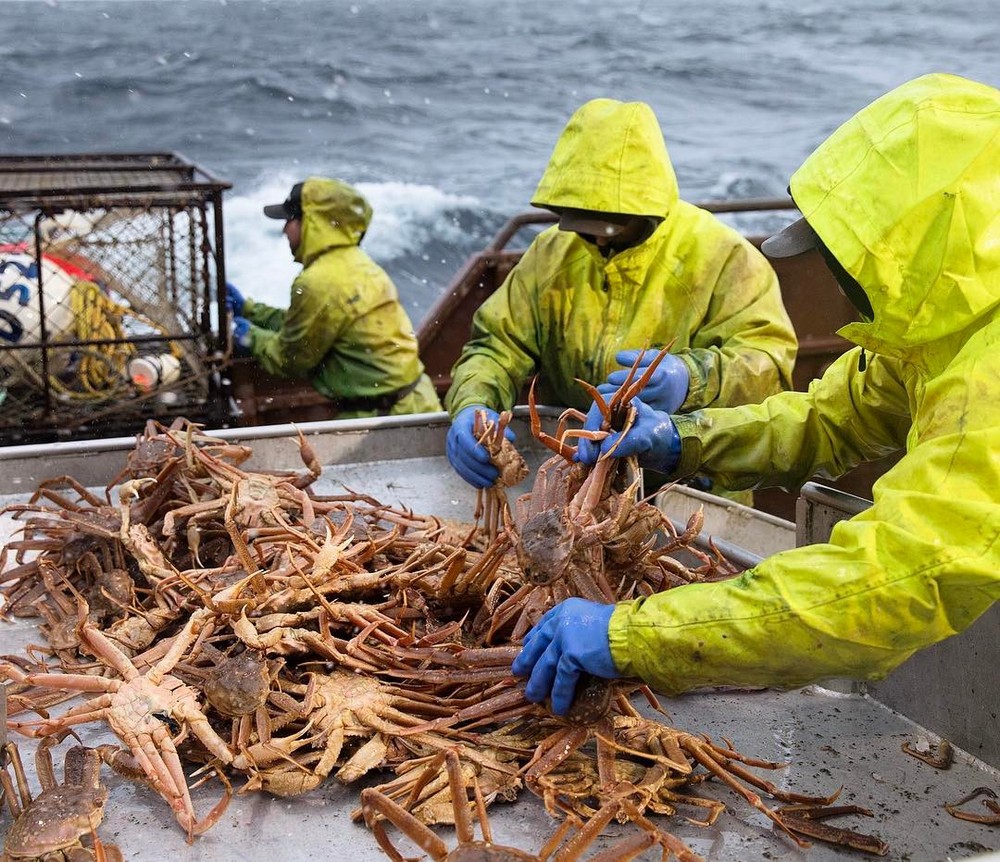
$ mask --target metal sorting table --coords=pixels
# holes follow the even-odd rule
[[[790,764],[777,771],[754,770],[780,787],[820,795],[844,788],[839,801],[872,809],[874,817],[837,818],[833,824],[877,835],[891,845],[887,859],[924,862],[978,858],[1000,860],[1000,828],[959,821],[941,807],[984,785],[1000,791],[1000,771],[959,749],[952,768],[941,772],[900,751],[901,743],[937,742],[938,736],[866,694],[849,693],[843,683],[786,692],[711,692],[661,699],[676,727],[720,740],[727,736],[743,754]],[[160,860],[234,862],[291,858],[381,860],[386,858],[367,829],[349,819],[359,802],[360,785],[343,786],[332,778],[314,792],[289,800],[261,794],[235,795],[219,823],[189,846],[166,804],[152,790],[103,771],[110,793],[100,837],[118,844],[128,862]],[[460,520],[471,520],[475,493],[452,471],[443,454],[448,424],[444,413],[429,416],[303,424],[326,469],[314,487],[317,494],[343,493],[344,487],[422,512]],[[698,792],[726,802],[727,810],[711,828],[696,826],[680,816],[652,818],[708,860],[841,860],[865,858],[863,853],[816,842],[804,851],[772,827],[773,823],[717,781],[700,784]],[[120,470],[133,438],[0,450],[0,504],[23,501],[43,479],[66,474],[99,489]],[[495,841],[536,853],[556,826],[538,799],[525,789],[514,804],[496,803],[489,808]],[[210,432],[247,443],[255,450],[249,469],[297,468],[299,464],[293,429],[286,425]],[[0,624],[0,653],[16,652],[39,638],[33,619]],[[192,792],[197,814],[203,817],[220,796],[221,785],[213,780]],[[520,447],[534,469],[549,452],[524,445],[532,438],[521,415],[514,424]],[[116,741],[105,725],[82,725],[78,732],[87,745]],[[584,855],[584,859],[633,829],[612,824]],[[5,542],[13,536],[19,523],[0,516],[0,537]],[[34,742],[15,735],[30,773]],[[405,856],[419,852],[392,830]],[[377,784],[389,777],[384,772],[358,784]],[[650,850],[639,859],[660,859],[660,851]],[[447,844],[454,846],[452,829],[442,829]],[[927,698],[947,697],[946,691],[927,692]],[[57,762],[67,743],[56,748]]]

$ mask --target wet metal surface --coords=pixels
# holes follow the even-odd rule
[[[888,859],[921,862],[967,859],[1000,847],[999,829],[957,820],[942,809],[979,786],[1000,787],[1000,773],[961,752],[950,769],[941,772],[901,752],[902,742],[935,738],[923,729],[871,699],[813,688],[786,693],[756,692],[698,694],[663,700],[673,726],[720,740],[727,736],[744,755],[790,763],[786,769],[757,772],[783,789],[827,795],[844,786],[838,804],[855,804],[871,809],[874,817],[852,816],[834,823],[878,836],[890,844]],[[129,862],[158,862],[164,858],[224,862],[286,858],[345,859],[348,851],[355,862],[386,859],[369,832],[349,819],[363,785],[343,786],[332,779],[311,794],[288,800],[257,794],[235,796],[219,823],[189,846],[166,804],[146,786],[131,783],[106,769],[103,778],[110,791],[101,838],[118,843]],[[859,852],[818,844],[804,851],[771,827],[773,823],[719,783],[702,784],[698,792],[726,803],[728,809],[711,828],[695,826],[679,816],[654,819],[710,861],[729,862],[760,859],[821,861],[866,858]],[[494,841],[537,852],[556,825],[537,798],[523,790],[517,802],[490,807]],[[14,652],[38,637],[32,621],[22,620],[0,627],[0,652]],[[214,782],[193,792],[196,810],[202,817],[217,800],[222,788]],[[93,745],[117,741],[104,725],[85,725],[78,729],[85,743]],[[30,772],[34,742],[14,734]],[[593,847],[605,847],[626,830],[614,826]],[[649,852],[640,859],[658,859],[660,854]],[[59,714],[67,705],[58,705],[51,712]]]
[[[737,750],[749,756],[789,763],[778,771],[753,770],[779,786],[802,793],[829,794],[844,787],[838,802],[872,809],[873,817],[854,816],[832,822],[880,837],[891,845],[887,859],[901,862],[941,862],[969,858],[1000,849],[1000,828],[959,821],[942,809],[981,785],[1000,790],[1000,773],[961,751],[948,771],[938,771],[899,750],[903,742],[936,741],[933,734],[867,696],[840,694],[820,687],[778,694],[776,691],[696,694],[662,701],[675,727],[719,740],[730,738]],[[331,860],[349,858],[354,862],[385,859],[369,831],[350,820],[362,785],[342,786],[332,779],[316,791],[289,801],[258,794],[235,796],[219,824],[188,846],[167,805],[148,787],[130,783],[106,769],[103,778],[111,791],[100,836],[118,844],[129,862],[178,861],[248,862],[288,858]],[[416,511],[468,521],[474,505],[475,492],[456,477],[441,454],[446,426],[421,430],[414,426],[402,439],[395,432],[383,440],[378,433],[364,432],[366,458],[350,460],[331,451],[344,447],[327,439],[324,460],[329,466],[316,487],[316,493],[343,493],[344,486],[376,497],[387,504],[402,503]],[[699,793],[724,801],[728,809],[711,828],[699,827],[678,816],[655,819],[708,860],[808,860],[808,862],[870,858],[854,851],[818,843],[806,851],[772,829],[772,822],[715,780],[698,787]],[[495,841],[536,852],[555,826],[539,800],[524,790],[517,802],[490,807]],[[0,653],[20,652],[31,641],[40,641],[33,620],[20,620],[0,625]],[[200,817],[209,811],[222,792],[216,781],[194,791],[195,807]],[[89,745],[116,741],[105,725],[82,725],[80,735]],[[276,449],[289,454],[276,468],[296,468],[295,446],[276,434]],[[23,500],[35,484],[4,487],[0,504]],[[608,846],[629,828],[612,826],[591,850]],[[9,516],[0,517],[0,540],[7,541],[17,528]],[[15,736],[31,772],[34,741]],[[51,465],[33,471],[50,475],[75,472],[64,464],[55,474],[48,472]],[[416,848],[401,844],[405,856],[418,856]],[[454,846],[451,829],[442,830],[448,846]],[[659,852],[647,852],[641,860],[660,859]],[[531,454],[534,468],[545,453]],[[67,707],[64,703],[51,711],[58,714]]]

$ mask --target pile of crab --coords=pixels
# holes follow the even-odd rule
[[[832,800],[783,791],[751,769],[778,767],[669,724],[652,692],[633,681],[588,680],[565,719],[524,698],[524,683],[509,672],[523,635],[554,603],[573,595],[607,603],[737,573],[720,554],[693,548],[699,516],[680,534],[656,507],[638,497],[640,471],[631,459],[603,458],[591,469],[573,461],[571,412],[553,438],[543,434],[532,399],[532,431],[555,452],[538,470],[532,489],[508,509],[505,488],[524,479],[527,469],[503,434],[508,415],[493,423],[479,416],[477,431],[502,472],[498,484],[480,499],[474,524],[457,526],[355,493],[323,497],[310,488],[322,471],[305,437],[297,438],[306,469],[298,473],[243,470],[251,450],[214,438],[186,421],[148,425],[122,471],[101,494],[67,477],[43,483],[28,502],[7,509],[24,527],[0,556],[0,586],[6,615],[36,616],[45,643],[0,660],[11,730],[43,740],[40,757],[81,723],[103,722],[114,740],[74,755],[81,765],[58,786],[49,767],[43,793],[32,801],[13,742],[1,749],[0,784],[12,818],[3,859],[49,858],[44,836],[14,847],[34,804],[59,787],[88,788],[89,808],[48,819],[67,860],[121,858],[94,834],[106,796],[97,777],[97,760],[159,793],[190,840],[220,821],[233,792],[296,796],[331,780],[387,779],[362,791],[355,818],[366,823],[390,858],[403,859],[387,827],[391,823],[435,859],[454,858],[432,824],[455,823],[459,848],[491,848],[507,859],[574,858],[613,818],[635,829],[606,858],[632,858],[652,846],[686,861],[700,858],[648,815],[689,811],[689,819],[710,825],[726,806],[698,792],[707,779],[719,780],[765,814],[799,845],[809,836],[884,853],[881,842],[821,823]],[[512,800],[526,788],[562,823],[537,856],[493,844],[485,809],[493,800]],[[605,429],[629,432],[631,398],[646,381],[630,380],[605,407]],[[199,816],[189,794],[192,768],[219,784],[219,801]],[[83,693],[87,699],[54,715],[53,706]],[[653,708],[640,711],[631,696],[644,697]],[[760,793],[786,804],[778,809],[762,801]],[[473,816],[478,816],[482,838],[474,838]]]

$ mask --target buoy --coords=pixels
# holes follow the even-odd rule
[[[150,392],[161,387],[175,383],[180,377],[180,363],[177,357],[169,353],[141,355],[130,360],[127,367],[128,375],[132,383],[142,392]]]
[[[74,282],[91,277],[84,270],[57,257],[44,254],[41,261],[41,297],[39,289],[39,265],[34,255],[28,253],[23,245],[0,245],[0,342],[13,345],[31,345],[39,342],[42,338],[40,309],[43,302],[45,311],[46,336],[49,341],[69,330],[73,324],[73,314],[70,306],[69,295]]]

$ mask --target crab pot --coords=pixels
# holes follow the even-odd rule
[[[222,191],[230,186],[176,154],[0,156],[0,445],[135,433],[148,418],[181,415],[213,425],[226,421],[219,371],[226,340],[215,309],[224,289]]]

